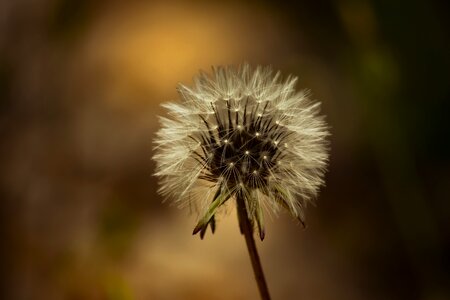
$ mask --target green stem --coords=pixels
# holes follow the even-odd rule
[[[253,226],[251,222],[248,217],[247,211],[244,200],[239,194],[237,197],[237,207],[241,231],[245,238],[255,277],[259,289],[260,295],[262,300],[271,300],[269,293],[267,285],[260,260],[253,235]]]

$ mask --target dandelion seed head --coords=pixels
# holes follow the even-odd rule
[[[230,67],[213,68],[213,74],[200,73],[195,79],[194,87],[179,86],[181,103],[167,103],[162,105],[168,110],[170,118],[161,118],[161,128],[157,133],[154,159],[157,165],[155,174],[160,177],[159,193],[183,206],[191,206],[197,209],[201,218],[197,227],[202,235],[223,204],[239,196],[244,199],[249,219],[260,227],[262,207],[266,213],[278,212],[280,207],[284,207],[295,217],[303,222],[305,205],[315,198],[323,181],[328,159],[327,125],[319,112],[318,102],[309,100],[307,93],[295,90],[296,77],[290,77],[283,81],[279,72],[274,74],[270,68],[257,67],[253,69],[246,64],[238,68]]]

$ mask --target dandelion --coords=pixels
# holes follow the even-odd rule
[[[320,102],[311,101],[306,90],[296,92],[295,87],[298,78],[289,76],[283,81],[279,72],[275,73],[269,67],[252,69],[247,63],[238,68],[228,67],[214,67],[212,77],[202,72],[196,77],[192,88],[179,84],[178,91],[183,102],[162,104],[169,112],[169,118],[160,117],[161,127],[157,134],[154,159],[157,164],[156,175],[160,177],[160,193],[167,198],[172,199],[181,206],[195,207],[200,217],[193,232],[203,238],[209,226],[214,234],[216,226],[216,214],[229,202],[236,202],[240,229],[245,237],[262,298],[270,299],[252,234],[256,228],[261,240],[265,237],[264,216],[284,208],[304,225],[304,209],[316,196],[319,188],[323,183],[323,176],[327,165],[328,153],[326,138],[328,134],[327,126],[319,111]]]

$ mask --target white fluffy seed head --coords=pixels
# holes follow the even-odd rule
[[[162,105],[168,110],[169,118],[161,117],[161,128],[157,133],[154,159],[157,165],[155,174],[160,177],[160,193],[183,206],[190,205],[199,211],[201,218],[194,232],[201,231],[202,238],[208,225],[214,230],[216,213],[228,199],[244,198],[249,219],[257,224],[261,235],[262,207],[267,212],[277,212],[282,206],[303,223],[305,205],[316,196],[319,188],[322,184],[328,158],[327,126],[319,111],[319,103],[310,100],[306,91],[297,92],[294,88],[297,78],[289,77],[282,82],[279,71],[274,74],[270,68],[257,67],[252,69],[246,64],[238,68],[228,67],[213,68],[212,76],[202,73],[197,76],[193,87],[180,85],[178,89],[181,99],[181,103],[166,103]]]

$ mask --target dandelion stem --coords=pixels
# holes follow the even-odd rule
[[[247,211],[244,200],[241,195],[237,195],[237,207],[241,231],[245,238],[255,277],[259,289],[260,295],[262,300],[271,300],[269,293],[267,285],[260,260],[253,235],[253,227],[248,217]]]

